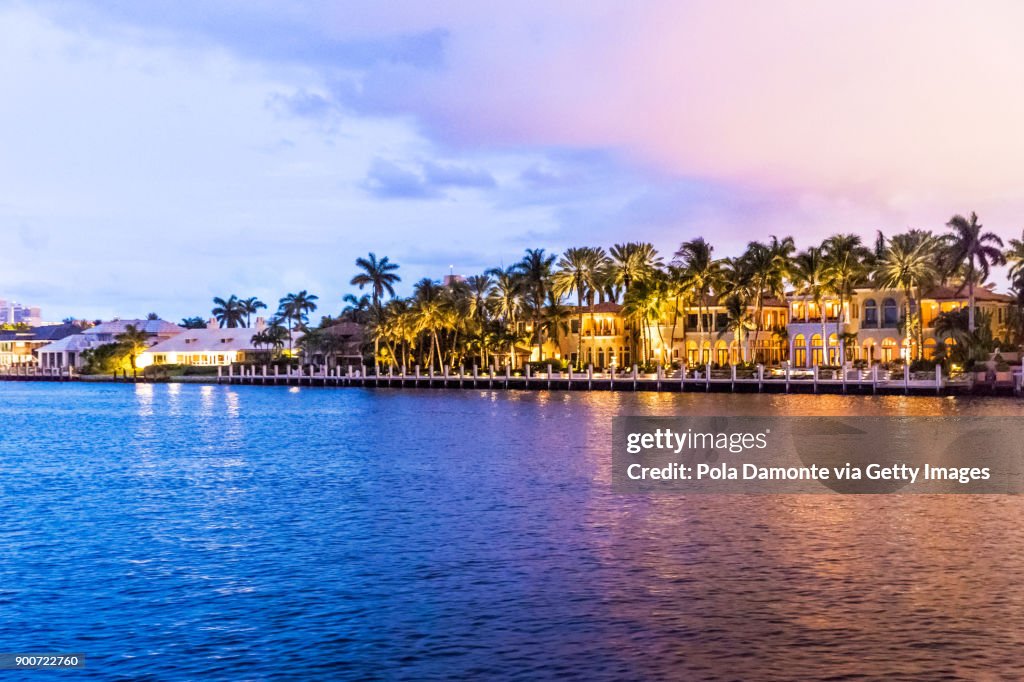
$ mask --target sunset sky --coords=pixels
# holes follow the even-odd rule
[[[210,297],[235,293],[271,301],[302,288],[320,295],[322,314],[339,312],[356,257],[372,250],[401,264],[402,293],[423,276],[476,272],[518,259],[524,249],[647,240],[668,254],[683,240],[702,234],[716,244],[716,255],[735,255],[748,240],[792,233],[802,247],[840,230],[872,235],[915,227],[940,230],[953,213],[977,210],[985,226],[1006,238],[1019,236],[1024,223],[1024,8],[1020,3],[870,2],[453,2],[48,2],[0,2],[0,297],[43,306],[45,318],[209,315]]]

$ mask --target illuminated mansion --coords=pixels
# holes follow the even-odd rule
[[[574,361],[582,352],[584,364],[591,364],[597,369],[629,367],[645,355],[655,364],[684,363],[688,366],[757,362],[770,365],[791,359],[793,366],[840,365],[844,356],[846,361],[887,362],[917,355],[917,334],[907,335],[901,324],[906,315],[906,298],[903,292],[862,288],[841,303],[835,296],[821,300],[824,316],[817,303],[797,295],[789,295],[787,303],[776,299],[764,299],[759,315],[753,304],[747,308],[742,333],[722,301],[712,298],[700,311],[693,305],[674,315],[670,312],[632,331],[617,303],[600,303],[582,308],[582,329],[577,307],[573,306],[567,331],[544,343],[544,357]],[[967,307],[967,292],[957,292],[954,288],[938,287],[921,296],[923,356],[931,360],[939,340],[948,345],[956,342],[951,338],[938,339],[934,324],[938,314]],[[985,287],[975,290],[975,308],[987,316],[994,338],[1004,338],[1012,297]],[[532,359],[538,360],[536,347]]]

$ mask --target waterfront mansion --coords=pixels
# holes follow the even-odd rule
[[[637,362],[632,353],[650,358],[653,363],[700,366],[710,362],[721,365],[756,361],[770,366],[789,359],[795,367],[840,363],[844,356],[847,361],[888,362],[917,355],[915,334],[908,340],[901,323],[906,314],[906,297],[901,291],[860,288],[841,303],[837,297],[825,297],[820,305],[805,297],[790,293],[785,302],[770,298],[763,301],[759,313],[752,304],[744,314],[743,332],[723,303],[712,296],[699,312],[696,306],[662,314],[658,320],[631,334],[620,304],[607,302],[583,307],[581,328],[578,308],[573,307],[567,333],[545,343],[544,356],[575,362],[578,352],[583,354],[584,364],[592,364],[595,369],[626,368]],[[954,340],[937,338],[934,323],[939,314],[967,307],[967,292],[948,287],[937,287],[920,295],[924,358],[932,358],[939,340],[950,345]],[[1011,296],[994,292],[990,286],[975,289],[975,309],[985,313],[995,338],[1005,338]]]

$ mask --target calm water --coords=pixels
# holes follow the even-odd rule
[[[1010,679],[1024,678],[1024,498],[960,496],[777,496],[624,497],[609,491],[611,417],[618,414],[881,414],[1024,413],[1016,401],[801,396],[390,391],[158,385],[0,384],[0,651],[82,651],[89,657],[86,671],[56,673],[63,678],[181,679],[511,677],[744,679],[843,677]]]

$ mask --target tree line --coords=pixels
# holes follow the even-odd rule
[[[958,349],[938,348],[939,355],[979,353],[1001,340],[992,339],[988,324],[976,311],[976,291],[988,282],[993,267],[1010,264],[1010,284],[1018,300],[1010,323],[1012,337],[1000,342],[1016,348],[1023,334],[1020,311],[1024,300],[1024,235],[1005,244],[997,234],[984,230],[976,214],[954,215],[940,232],[915,228],[889,237],[879,232],[871,245],[855,234],[838,233],[800,251],[790,236],[751,241],[740,255],[716,258],[714,247],[702,237],[685,241],[667,258],[646,242],[572,247],[557,255],[542,248],[528,249],[518,263],[442,283],[427,277],[417,281],[409,297],[396,296],[395,285],[401,281],[396,263],[372,253],[356,260],[358,272],[350,281],[361,293],[344,296],[345,308],[338,317],[322,317],[320,329],[344,320],[362,324],[372,342],[374,365],[410,366],[517,364],[517,348],[536,348],[536,357],[545,362],[545,341],[556,343],[568,333],[577,335],[576,367],[583,369],[583,320],[602,302],[619,302],[632,357],[642,364],[652,363],[655,342],[670,348],[688,331],[699,334],[701,349],[713,333],[731,332],[745,363],[754,359],[751,342],[768,334],[784,340],[785,328],[764,329],[762,310],[770,299],[784,300],[788,291],[814,305],[828,359],[831,321],[837,338],[843,339],[844,307],[859,286],[900,291],[904,294],[899,329],[919,360],[924,350],[921,299],[935,286],[947,285],[967,294],[967,310],[940,314],[934,323],[938,334],[956,339]],[[293,331],[310,332],[309,314],[316,310],[316,297],[304,291],[283,297],[265,329],[254,336],[263,345],[280,349]],[[267,306],[256,298],[215,298],[212,313],[223,327],[251,326],[251,316]],[[725,311],[725,325],[709,329],[707,311],[715,304]],[[826,317],[826,300],[838,301],[836,319]],[[687,329],[687,312],[697,311],[695,328]],[[319,344],[329,343],[324,335],[313,335]]]

